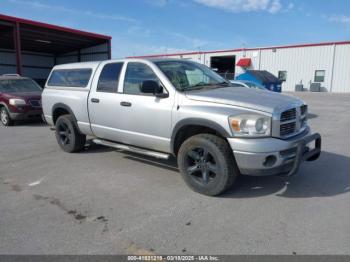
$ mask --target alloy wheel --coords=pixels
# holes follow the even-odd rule
[[[1,117],[0,115],[1,119],[1,122],[5,125],[7,125],[9,121],[8,115],[6,111],[3,109],[1,111]]]
[[[60,125],[58,127],[58,132],[61,144],[63,145],[67,145],[71,143],[72,139],[72,133],[69,127],[66,123],[60,123]]]
[[[215,159],[211,153],[205,148],[198,147],[191,150],[187,152],[186,157],[186,169],[187,173],[191,179],[205,187],[216,178],[218,172],[218,168],[217,163]]]

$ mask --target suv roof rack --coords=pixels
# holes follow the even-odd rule
[[[13,77],[20,77],[20,75],[18,74],[2,74],[2,76]]]

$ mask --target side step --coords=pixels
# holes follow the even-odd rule
[[[92,141],[97,144],[98,144],[114,148],[131,152],[149,156],[161,159],[168,159],[170,155],[168,154],[155,151],[152,151],[140,148],[122,144],[117,143],[104,140],[100,139],[93,139]]]

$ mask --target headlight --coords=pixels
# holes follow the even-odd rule
[[[242,115],[233,116],[229,117],[229,123],[232,131],[235,136],[248,136],[257,137],[270,136],[271,132],[271,117],[255,114],[240,114]]]
[[[15,106],[21,106],[26,105],[26,104],[25,100],[21,99],[10,99],[9,102],[10,105]]]

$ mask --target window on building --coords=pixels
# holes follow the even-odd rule
[[[317,70],[316,69],[315,74],[314,82],[324,82],[325,78],[325,70]]]
[[[107,92],[111,93],[119,91],[118,90],[118,86],[120,73],[123,65],[123,63],[108,63],[110,64],[106,64],[102,70],[102,71],[99,78],[97,89],[98,92]]]
[[[88,84],[92,73],[92,69],[84,68],[86,69],[58,69],[53,71],[48,82],[48,86],[54,86],[73,87],[86,87]]]
[[[140,89],[143,82],[147,80],[159,81],[159,79],[158,78],[150,67],[143,63],[131,62],[132,63],[128,63],[128,64],[125,76],[124,87],[123,92],[126,94],[143,94]]]
[[[279,71],[278,74],[278,79],[281,81],[285,82],[287,79],[287,71]]]

